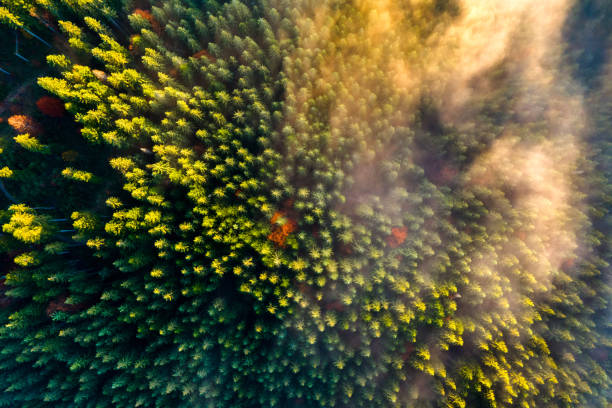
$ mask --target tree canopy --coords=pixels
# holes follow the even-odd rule
[[[0,110],[0,371],[3,381],[0,406],[15,407],[609,407],[612,389],[611,189],[612,67],[603,55],[595,68],[576,44],[578,20],[592,27],[611,15],[602,2],[553,0],[541,10],[529,5],[498,9],[459,1],[280,0],[226,1],[169,0],[159,1],[40,0],[1,2],[0,25],[10,42],[2,46],[4,80]]]

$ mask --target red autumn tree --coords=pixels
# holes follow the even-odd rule
[[[39,110],[44,114],[51,117],[56,118],[62,117],[65,113],[65,109],[63,103],[58,98],[47,96],[43,96],[37,100],[36,104]]]
[[[151,13],[150,11],[138,8],[133,11],[133,13],[142,17],[148,21],[153,29],[157,34],[161,34],[161,27],[160,25]]]
[[[25,115],[14,115],[8,118],[8,124],[12,127],[19,133],[27,133],[33,136],[39,134],[42,130],[39,124],[30,117]]]
[[[295,221],[288,217],[286,211],[278,211],[274,213],[274,214],[270,222],[272,226],[272,232],[268,235],[268,239],[275,243],[278,247],[284,247],[288,236],[297,229],[297,225]]]
[[[391,236],[390,234],[387,238],[387,242],[390,247],[395,248],[402,244],[405,240],[407,236],[407,227],[393,227],[391,231]]]

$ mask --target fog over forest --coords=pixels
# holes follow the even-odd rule
[[[0,301],[0,407],[212,407],[601,408],[612,408],[612,2],[606,0],[29,0],[0,0]]]

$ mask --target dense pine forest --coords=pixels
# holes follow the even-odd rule
[[[0,407],[173,407],[246,408],[290,407],[612,408],[612,2],[601,0],[0,0]]]

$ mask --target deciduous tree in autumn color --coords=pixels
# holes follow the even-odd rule
[[[27,133],[33,136],[40,134],[42,130],[41,126],[32,118],[26,115],[13,115],[8,118],[8,124],[19,133],[23,134]]]
[[[280,211],[276,211],[270,221],[272,232],[268,235],[268,239],[275,243],[278,247],[285,247],[287,238],[289,235],[296,231],[297,227],[297,223],[293,219],[289,218],[286,212]]]
[[[36,101],[36,105],[41,112],[46,115],[54,118],[58,118],[64,116],[65,112],[64,104],[60,99],[53,97],[47,96],[43,96]]]
[[[388,245],[392,248],[396,248],[402,244],[406,240],[407,234],[407,227],[393,227],[391,230],[391,235],[387,236],[387,241]]]

